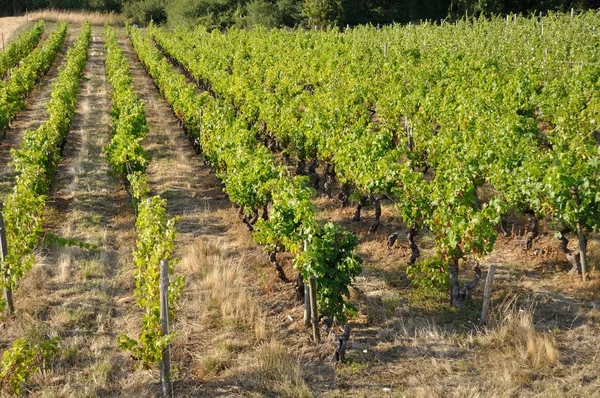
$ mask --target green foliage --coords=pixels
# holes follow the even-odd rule
[[[302,250],[305,240],[311,232],[311,226],[315,224],[315,208],[311,200],[314,195],[314,189],[306,187],[306,177],[297,177],[292,180],[283,177],[274,182],[271,211],[268,220],[261,219],[257,222],[253,236],[256,242],[266,246],[268,251],[281,249],[291,253],[298,253]]]
[[[146,177],[142,173],[138,171],[131,174],[127,175],[127,179],[130,185],[132,197],[136,199],[141,199],[147,197],[150,192],[150,189],[148,185]]]
[[[418,287],[425,290],[447,291],[450,286],[450,276],[446,266],[440,257],[437,256],[422,260],[407,266],[406,274],[410,278],[412,283]]]
[[[58,338],[49,338],[45,336],[35,335],[14,340],[12,346],[4,352],[0,368],[0,391],[4,391],[11,394],[20,395],[22,394],[23,385],[27,382],[32,374],[49,367],[51,359],[57,355],[58,351]]]
[[[258,15],[263,25],[272,15],[272,6],[264,7],[265,3],[277,7],[277,20],[283,25],[292,27],[299,25],[303,22],[313,24],[301,15],[302,8],[309,9],[319,15],[328,15],[330,19],[320,24],[324,26],[336,23],[340,26],[364,24],[384,24],[416,22],[425,20],[436,21],[449,16],[456,19],[465,17],[466,13],[470,16],[506,14],[511,13],[525,15],[541,11],[568,11],[573,7],[578,11],[598,8],[598,0],[531,0],[513,1],[491,0],[400,0],[396,1],[380,0],[346,0],[342,1],[320,0],[280,0],[274,1],[220,0],[50,0],[13,0],[7,2],[6,7],[0,7],[0,15],[15,15],[42,8],[103,11],[122,11],[133,23],[144,25],[153,20],[157,23],[164,23],[166,15],[171,26],[185,25],[192,28],[200,23],[212,29],[228,28],[234,25],[241,27],[250,25],[244,16],[252,14]],[[332,3],[336,11],[332,14],[326,13]],[[263,9],[256,14],[257,8]]]
[[[139,172],[143,173],[149,161],[149,156],[142,147],[142,142],[148,133],[148,128],[143,104],[135,94],[128,64],[118,44],[117,38],[112,28],[105,26],[107,56],[106,60],[108,81],[114,87],[111,94],[112,102],[111,120],[112,132],[112,139],[104,148],[108,162],[114,170],[120,174],[125,180],[129,174]]]
[[[46,244],[55,245],[62,247],[78,247],[84,249],[91,250],[95,250],[99,247],[97,245],[88,243],[78,239],[68,238],[61,237],[47,231],[44,235],[44,241]]]
[[[276,4],[263,0],[252,0],[246,4],[245,26],[250,26],[261,25],[267,28],[274,28],[280,26],[280,17],[278,8]]]
[[[362,270],[362,260],[352,252],[358,243],[358,239],[353,233],[336,226],[332,223],[327,223],[322,227],[316,228],[309,237],[308,244],[306,250],[296,257],[294,265],[302,274],[307,281],[310,276],[315,276],[317,288],[317,299],[318,309],[320,313],[336,319],[342,322],[346,321],[348,315],[356,315],[356,309],[343,298],[349,296],[348,287],[355,276],[359,275]]]
[[[147,133],[148,129],[144,110],[141,102],[134,92],[129,66],[119,46],[114,30],[107,25],[105,29],[107,56],[107,77],[113,87],[112,96],[113,101],[112,116],[113,136],[111,142],[104,147],[110,166],[121,175],[129,185],[130,192],[136,203],[137,216],[136,225],[137,239],[133,257],[136,270],[134,276],[136,287],[135,292],[137,303],[144,311],[142,318],[142,328],[137,340],[122,333],[117,339],[121,349],[129,351],[144,367],[149,368],[161,360],[163,350],[175,337],[174,333],[162,334],[160,318],[160,263],[163,259],[168,261],[169,275],[173,275],[176,262],[172,256],[175,246],[175,219],[167,219],[167,202],[158,196],[148,197],[150,190],[144,174],[149,158],[141,144]],[[184,281],[183,275],[170,281],[168,293],[169,318],[173,318],[183,291]]]
[[[270,183],[273,167],[266,151],[254,149],[261,143],[275,141],[285,155],[300,161],[315,160],[334,169],[338,181],[353,190],[353,197],[390,198],[407,226],[431,230],[439,261],[453,262],[467,255],[483,256],[493,248],[501,216],[511,209],[535,212],[538,217],[547,217],[551,223],[572,227],[579,223],[586,233],[599,230],[600,216],[598,137],[600,115],[594,27],[598,24],[598,13],[591,12],[578,15],[549,15],[540,22],[535,18],[461,20],[451,24],[384,27],[360,27],[342,32],[282,31],[255,28],[251,33],[232,29],[225,33],[179,29],[167,34],[158,29],[150,29],[151,36],[174,58],[218,97],[213,101],[202,97],[204,117],[200,126],[189,129],[197,133],[206,157],[225,181],[231,196],[249,214],[268,202],[276,219],[258,222],[254,239],[272,249],[279,247],[294,251],[313,224],[293,222],[296,213],[276,191],[291,186],[286,183],[274,189]]]
[[[123,3],[122,13],[131,23],[140,25],[141,26],[145,26],[152,21],[157,24],[161,24],[167,21],[166,0],[130,0]]]
[[[301,19],[301,3],[294,0],[278,0],[276,3],[280,21],[283,26],[293,27],[297,25]]]
[[[167,218],[166,211],[166,201],[157,196],[141,200],[138,209],[138,217],[136,223],[137,236],[136,247],[133,254],[136,270],[134,276],[136,284],[135,294],[137,298],[137,304],[145,311],[142,320],[142,329],[137,340],[131,338],[124,334],[119,335],[118,342],[122,350],[127,350],[147,368],[159,362],[162,358],[162,351],[176,336],[172,333],[164,336],[161,331],[159,286],[160,280],[160,260],[167,259],[169,268],[169,274],[173,275],[175,260],[172,256],[174,248],[175,231],[174,224],[176,220]],[[183,276],[179,276],[170,282],[168,291],[169,317],[173,317],[183,290],[184,280]]]
[[[34,27],[23,33],[9,44],[0,54],[0,77],[4,77],[10,69],[14,67],[36,47],[44,30],[44,22],[40,21],[34,25]]]
[[[201,24],[209,29],[222,29],[234,24],[236,20],[240,21],[240,15],[246,2],[245,0],[171,0],[167,9],[167,16],[169,25],[173,27],[180,26],[194,27]]]
[[[130,29],[130,36],[136,52],[176,114],[201,144],[205,158],[213,165],[217,174],[222,180],[230,199],[248,215],[256,214],[259,209],[270,206],[269,220],[259,220],[255,226],[254,239],[271,251],[286,251],[296,254],[295,267],[306,276],[316,275],[318,287],[318,308],[321,313],[345,320],[348,313],[352,313],[352,306],[345,301],[351,281],[361,270],[361,260],[353,252],[358,240],[353,234],[330,223],[323,226],[316,220],[314,206],[311,201],[315,191],[306,187],[306,178],[291,178],[285,168],[277,166],[274,157],[263,144],[257,140],[258,127],[249,127],[249,118],[254,114],[252,106],[225,96],[222,100],[205,94],[198,95],[161,55],[137,29]],[[196,79],[207,82],[205,71],[213,69],[215,60],[223,61],[217,54],[207,59],[191,55],[196,43],[188,40],[179,40],[179,32],[174,37],[151,25],[149,32],[158,43],[173,57],[183,64]],[[215,89],[221,87],[215,79],[209,82]],[[232,108],[231,103],[242,105],[237,112]],[[306,252],[301,252],[305,241],[308,246]],[[264,34],[265,30],[257,29],[259,35]],[[203,112],[198,115],[199,107]],[[203,36],[205,31],[198,31]]]
[[[19,67],[13,69],[9,80],[3,84],[0,84],[0,131],[4,130],[8,127],[10,122],[20,110],[24,108],[26,104],[25,99],[26,94],[31,91],[40,77],[49,69],[64,41],[67,33],[67,23],[61,23],[48,39],[43,42],[41,46],[36,48],[21,60]]]
[[[18,150],[11,150],[14,168],[17,174],[16,183],[11,194],[7,196],[4,207],[2,211],[6,227],[6,236],[9,249],[7,258],[0,266],[0,274],[5,275],[0,282],[2,287],[6,286],[14,289],[21,278],[33,265],[34,257],[33,253],[42,234],[42,219],[44,212],[46,196],[50,189],[53,174],[60,156],[59,144],[66,136],[75,111],[76,99],[80,81],[86,61],[91,34],[90,24],[85,24],[73,47],[67,52],[65,64],[54,82],[51,97],[47,104],[48,120],[35,131],[28,130],[23,133],[23,140]],[[62,41],[66,32],[66,24],[61,24],[56,32],[56,37],[48,40]],[[63,35],[61,40],[57,39]]]
[[[308,26],[311,27],[314,25],[319,27],[326,26],[331,24],[335,25],[340,21],[343,9],[341,0],[304,0],[302,8],[302,15],[306,20]]]

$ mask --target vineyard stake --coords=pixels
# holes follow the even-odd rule
[[[316,283],[315,276],[311,275],[309,279],[310,289],[310,304],[312,319],[313,338],[316,343],[320,343],[320,335],[318,325],[317,303],[316,296]]]
[[[8,253],[7,248],[6,231],[2,213],[0,212],[0,259],[1,263],[5,266],[5,260]],[[12,294],[12,289],[8,286],[4,286],[4,297],[7,304],[7,312],[10,316],[14,311],[14,306]],[[5,269],[3,277],[6,285],[9,278],[9,270]]]
[[[578,241],[580,250],[579,250],[581,266],[582,270],[582,277],[584,282],[587,281],[587,267],[586,248],[587,244],[583,233],[583,229],[581,221],[577,221],[577,229]]]
[[[310,299],[310,295],[309,284],[305,279],[304,284],[304,325],[309,327],[310,323],[311,314]],[[304,251],[306,252],[308,249],[308,242],[304,240]]]
[[[485,285],[483,303],[481,316],[480,321],[480,326],[485,324],[489,308],[491,296],[493,282],[496,269],[496,264],[491,264],[488,271],[486,279],[486,283]]]
[[[582,276],[584,283],[587,279],[587,257],[586,259],[587,244],[586,239],[584,235],[583,228],[583,224],[580,217],[577,221],[577,232],[579,248]],[[580,205],[580,199],[578,193],[577,187],[573,186],[571,189],[571,193],[574,200],[578,208]]]
[[[168,318],[169,314],[168,299],[168,288],[169,284],[168,271],[168,264],[166,259],[162,259],[160,262],[160,282],[159,286],[160,294],[160,309],[161,331],[163,336],[169,334],[169,322]],[[162,358],[160,363],[162,390],[165,398],[173,397],[170,370],[171,366],[170,355],[170,343],[163,349]]]
[[[304,323],[305,327],[310,325],[311,314],[310,297],[310,293],[309,284],[305,282],[304,285]]]

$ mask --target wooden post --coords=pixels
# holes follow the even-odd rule
[[[572,8],[571,11],[571,18],[574,18],[574,8]]]
[[[583,223],[580,217],[577,222],[577,231],[579,251],[581,267],[583,281],[585,282],[587,279],[587,259],[586,255],[587,249],[587,242],[584,234],[583,227]],[[571,188],[571,192],[572,196],[576,204],[578,208],[581,203],[578,194],[577,186],[576,188],[575,186]]]
[[[309,327],[310,323],[311,315],[310,294],[310,290],[309,285],[305,280],[304,287],[304,325]]]
[[[384,58],[387,57],[387,42],[384,42]]]
[[[481,316],[480,321],[480,325],[484,325],[486,322],[487,314],[488,314],[491,297],[492,289],[493,282],[496,269],[496,264],[490,265],[486,279],[486,283],[485,285],[483,303]]]
[[[169,279],[168,264],[166,259],[162,259],[160,263],[160,282],[159,286],[160,294],[160,309],[161,329],[162,335],[167,335],[169,332],[169,316],[168,293]],[[160,364],[161,378],[163,397],[168,398],[172,397],[173,395],[170,370],[171,366],[170,355],[170,345],[168,345],[163,349],[162,358]]]
[[[316,293],[316,283],[315,276],[310,276],[309,281],[310,286],[309,291],[310,289],[310,304],[312,319],[313,338],[316,343],[320,343],[320,336],[318,324],[317,302]]]
[[[305,327],[310,325],[311,314],[310,297],[310,293],[309,284],[305,279],[304,284],[304,323]],[[308,242],[304,240],[304,251],[306,252],[308,248]]]
[[[586,258],[587,244],[586,239],[584,235],[583,230],[582,222],[578,220],[577,225],[577,231],[579,247],[580,260],[581,264],[582,272],[582,277],[584,282],[587,281],[587,256]]]
[[[2,211],[1,213],[2,208],[0,206],[0,259],[2,267],[6,267],[5,260],[8,253],[7,248],[6,231]],[[8,269],[4,269],[2,277],[4,278],[5,285],[4,290],[4,298],[6,302],[7,306],[6,310],[8,315],[14,313],[14,306],[12,294],[12,290],[10,286],[6,286],[10,275],[10,271]]]

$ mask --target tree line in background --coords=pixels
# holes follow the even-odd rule
[[[387,0],[80,0],[0,0],[0,15],[5,16],[22,14],[27,11],[45,8],[122,12],[135,23],[144,25],[153,19],[156,23],[167,23],[172,26],[179,25],[191,26],[204,25],[209,29],[221,29],[233,26],[244,28],[259,24],[269,27],[324,26],[343,26],[369,23],[379,24],[416,22],[420,20],[438,20],[444,18],[459,18],[465,15],[473,16],[514,13],[524,14],[536,12],[565,11],[573,8],[578,11],[593,8],[600,8],[600,0],[401,0],[397,1]]]

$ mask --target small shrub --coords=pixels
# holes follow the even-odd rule
[[[33,373],[47,368],[50,364],[50,360],[58,354],[58,338],[49,338],[38,333],[33,333],[29,336],[14,340],[12,347],[5,351],[2,358],[0,374],[0,391],[6,391],[12,394],[21,395],[24,383],[25,384]]]
[[[441,259],[437,257],[434,257],[420,261],[408,266],[406,272],[407,276],[412,279],[412,283],[418,287],[427,290],[432,290],[445,291],[449,289],[450,285],[450,276]]]

